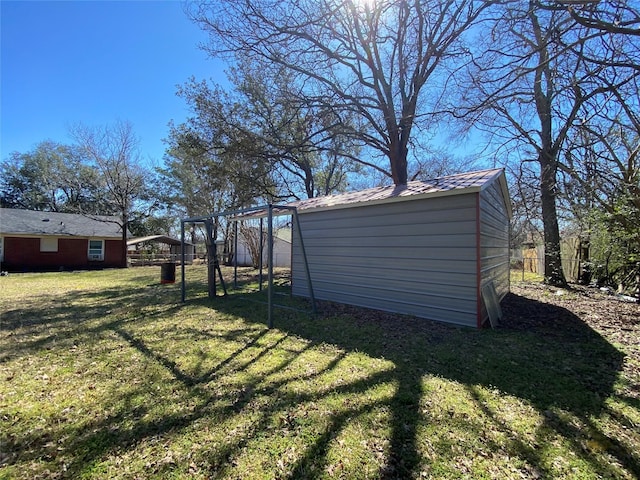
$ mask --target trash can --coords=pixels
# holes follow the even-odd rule
[[[175,283],[175,278],[176,264],[173,262],[161,263],[161,283],[164,284]]]

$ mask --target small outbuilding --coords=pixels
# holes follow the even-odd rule
[[[120,267],[125,265],[125,256],[126,249],[123,244],[121,222],[117,216],[89,216],[77,214],[1,208],[0,213],[0,261],[4,270],[15,271],[31,271]]]
[[[273,267],[291,268],[291,250],[292,230],[289,228],[279,228],[274,231],[273,236]],[[252,255],[252,250],[257,257],[260,251],[259,240],[260,233],[258,228],[253,228],[247,235],[247,229],[243,229],[240,234],[238,245],[237,258],[238,266],[253,266],[256,262]],[[267,263],[267,248],[265,239],[262,249],[262,257],[264,262]]]
[[[150,235],[150,236],[130,238],[127,242],[129,261],[131,265],[147,265],[160,264],[164,262],[182,262],[182,245],[181,240],[165,235]],[[196,245],[185,241],[185,261],[189,264],[193,263],[196,256]],[[149,245],[159,245],[157,251],[145,247]]]
[[[407,185],[374,188],[361,191],[294,202],[288,206],[297,208],[314,298],[416,316],[465,326],[482,327],[489,318],[487,305],[492,311],[509,290],[509,231],[511,208],[505,173],[501,168],[447,176],[427,181],[410,181]],[[294,228],[292,267],[292,287],[294,296],[311,296],[300,241]]]

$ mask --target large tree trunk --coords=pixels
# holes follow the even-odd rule
[[[536,14],[535,3],[531,1],[529,14],[538,48],[538,64],[535,71],[534,96],[537,114],[540,121],[540,137],[541,147],[538,153],[538,159],[541,171],[540,185],[542,213],[544,230],[545,263],[545,283],[556,286],[566,286],[566,280],[562,269],[561,258],[560,237],[556,204],[556,190],[558,162],[558,150],[554,143],[552,117],[553,113],[552,100],[554,93],[554,73],[551,68],[547,36],[542,30]]]
[[[208,294],[208,298],[215,298],[216,294],[216,269],[215,271],[217,256],[215,241],[216,241],[216,229],[214,229],[213,222],[209,219],[205,221],[206,238],[205,241],[207,257],[207,274]]]
[[[544,269],[545,282],[551,285],[558,286],[566,286],[567,283],[563,272],[561,260],[561,254],[560,237],[555,197],[556,181],[556,162],[547,158],[540,158],[541,170],[541,179],[540,183],[541,195],[542,212],[544,231]]]
[[[407,161],[408,149],[404,140],[401,135],[398,135],[397,132],[393,132],[393,134],[389,152],[390,168],[392,176],[392,179],[395,185],[406,185],[408,180]]]
[[[128,225],[129,219],[127,214],[123,212],[122,219],[122,227],[121,258],[121,264],[120,264],[122,268],[128,268],[128,258],[127,235]]]

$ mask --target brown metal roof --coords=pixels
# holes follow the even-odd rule
[[[509,203],[508,193],[506,189],[506,181],[504,177],[503,169],[492,169],[488,170],[469,172],[441,177],[426,181],[411,181],[407,185],[379,187],[353,192],[335,195],[319,197],[292,202],[286,206],[295,207],[302,214],[305,210],[316,209],[347,208],[361,204],[384,203],[384,202],[408,200],[417,197],[431,197],[464,193],[469,193],[482,190],[497,178],[501,178],[501,187],[505,196],[505,201]],[[506,207],[510,210],[510,205]]]
[[[135,245],[140,243],[149,242],[153,242],[162,243],[170,245],[181,245],[181,240],[177,239],[164,235],[150,235],[152,236],[140,237],[132,238],[127,241],[127,246]],[[189,241],[184,243],[188,245],[192,245]]]
[[[294,208],[301,214],[311,211],[333,209],[350,208],[363,205],[372,205],[397,201],[415,200],[423,198],[479,192],[497,180],[505,200],[505,205],[510,218],[512,214],[510,199],[504,169],[490,169],[450,175],[425,181],[412,181],[405,185],[395,186],[377,187],[364,190],[295,201],[284,205],[274,205],[273,215],[290,215],[290,209]],[[236,218],[241,219],[267,217],[267,208],[259,208],[247,213],[238,214]]]

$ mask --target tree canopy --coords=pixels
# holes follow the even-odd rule
[[[81,151],[75,146],[63,145],[50,140],[39,142],[33,151],[24,153],[14,152],[0,165],[0,202],[3,207],[48,211],[69,212],[85,211],[96,214],[103,212],[105,207],[101,194],[101,180],[97,172],[88,165]]]
[[[360,2],[352,0],[304,0],[300,1],[250,0],[223,0],[214,4],[207,2],[192,2],[187,7],[188,14],[210,35],[206,50],[216,55],[241,56],[278,69],[285,69],[292,82],[298,86],[297,93],[306,104],[331,110],[336,119],[345,127],[344,132],[376,154],[387,159],[387,165],[382,167],[395,184],[405,184],[408,179],[408,157],[414,129],[428,129],[432,118],[427,107],[428,100],[441,94],[440,68],[460,57],[464,51],[462,40],[464,36],[493,2],[465,0],[443,0],[426,2],[399,0]],[[346,121],[345,117],[354,118],[354,122]]]

